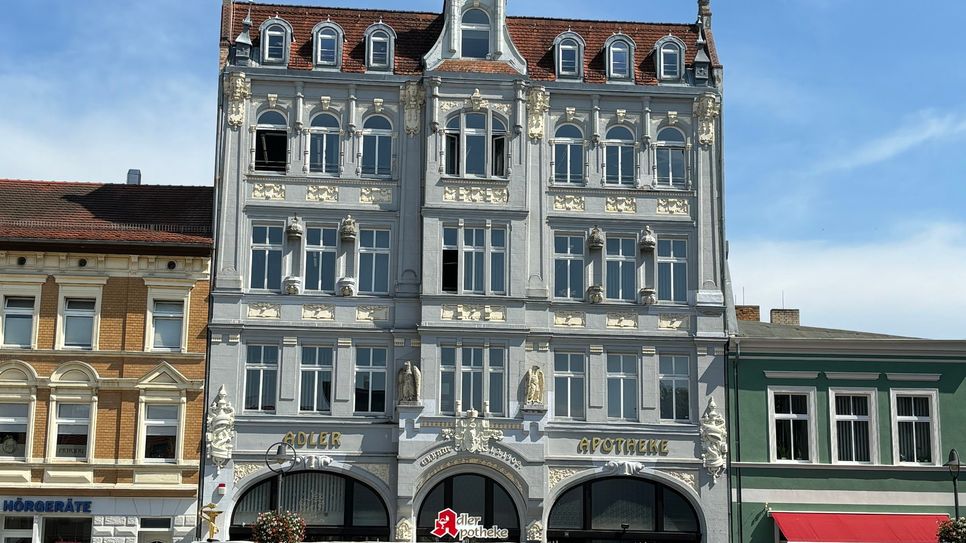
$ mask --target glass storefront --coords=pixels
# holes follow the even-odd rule
[[[43,517],[42,540],[43,543],[91,543],[91,536],[92,518]]]
[[[449,508],[459,514],[464,513],[474,517],[479,517],[482,526],[487,528],[495,526],[508,531],[508,541],[519,541],[520,533],[520,523],[516,506],[507,491],[499,484],[487,477],[475,474],[460,474],[445,479],[434,486],[422,501],[417,519],[417,541],[451,541],[455,539],[446,535],[442,538],[433,536],[430,532],[434,529],[438,514],[444,509]]]

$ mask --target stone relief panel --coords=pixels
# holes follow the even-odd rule
[[[663,314],[659,316],[658,328],[664,330],[689,330],[690,318],[684,315],[671,315]]]
[[[356,321],[385,321],[389,319],[389,306],[359,306],[356,310]]]
[[[554,195],[554,210],[563,211],[585,211],[585,201],[584,197],[573,195],[566,194],[562,195]]]
[[[554,326],[563,327],[571,327],[580,328],[585,327],[586,317],[584,312],[570,311],[559,311],[554,314]]]
[[[302,306],[302,320],[319,320],[332,321],[335,317],[335,306],[331,304],[308,304]]]
[[[254,463],[235,463],[233,471],[234,475],[234,483],[237,484],[242,479],[264,467],[264,464]]]
[[[361,189],[359,201],[364,204],[376,204],[391,203],[393,199],[393,189],[388,187],[364,187]]]
[[[227,124],[233,129],[237,129],[245,122],[245,109],[247,102],[251,95],[251,84],[244,73],[238,72],[234,72],[229,75],[229,80],[226,86],[226,93],[228,96],[228,105]]]
[[[577,468],[570,468],[550,467],[548,470],[548,484],[551,489],[558,485],[564,480],[584,470]]]
[[[388,464],[380,463],[353,463],[353,467],[362,469],[372,474],[388,485],[390,484],[390,467]]]
[[[285,200],[285,189],[284,185],[277,183],[255,183],[252,188],[251,199],[274,200]]]
[[[688,200],[676,198],[659,198],[657,201],[657,214],[674,215],[689,215],[690,212]]]
[[[606,316],[606,324],[607,328],[628,329],[638,327],[638,318],[636,314],[632,313],[608,313]]]
[[[509,199],[509,191],[505,188],[501,187],[453,186],[444,187],[443,201],[474,203],[507,204]]]
[[[337,186],[321,185],[308,185],[306,193],[306,200],[311,201],[327,203],[339,202],[339,189]]]
[[[637,206],[636,199],[632,197],[614,196],[606,197],[605,206],[605,211],[615,213],[637,213]]]
[[[256,302],[249,304],[247,314],[248,318],[261,319],[280,319],[280,304],[273,304],[265,302]]]
[[[502,322],[506,320],[506,310],[505,306],[484,305],[458,304],[460,305],[445,305],[441,306],[441,320],[485,321]]]
[[[688,471],[679,471],[665,470],[664,473],[682,482],[694,490],[698,492],[698,486],[696,474]]]

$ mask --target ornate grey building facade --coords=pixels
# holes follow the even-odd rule
[[[308,539],[430,541],[468,537],[517,541],[727,541],[727,503],[724,367],[726,274],[722,203],[721,71],[712,42],[710,4],[701,0],[696,24],[660,24],[507,17],[505,0],[446,0],[443,14],[225,2],[222,20],[222,88],[217,146],[217,250],[211,328],[208,458],[201,501],[215,503],[222,537],[246,538],[258,512],[278,508],[300,511],[309,523]]]

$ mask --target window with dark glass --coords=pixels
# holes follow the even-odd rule
[[[487,112],[464,112],[451,118],[446,124],[446,175],[458,176],[501,177],[506,176],[507,131],[505,122]]]
[[[584,295],[584,235],[554,235],[554,294],[555,298],[578,299],[583,299]]]
[[[387,177],[391,175],[392,151],[392,126],[389,120],[381,116],[371,116],[363,123],[363,144],[362,171],[364,175]]]
[[[286,173],[288,158],[288,126],[286,118],[282,113],[275,111],[266,111],[259,115],[255,132],[255,163],[254,167],[256,171],[279,173]]]
[[[313,117],[309,130],[310,138],[309,172],[322,173],[335,175],[339,173],[340,138],[340,125],[338,120],[335,116],[328,114],[320,114]]]
[[[834,393],[834,420],[837,444],[836,449],[836,460],[840,462],[871,462],[870,445],[870,396],[866,394],[856,394]]]
[[[339,40],[338,33],[333,28],[327,28],[322,30],[318,34],[318,63],[322,65],[328,65],[333,66],[338,64],[339,45]]]
[[[249,345],[247,349],[245,395],[245,409],[259,411],[274,411],[276,408],[279,349],[278,345]]]
[[[687,184],[686,175],[686,141],[683,133],[673,128],[665,128],[658,132],[658,140],[656,145],[657,165],[657,185],[662,186],[680,188],[685,188]]]
[[[179,406],[174,404],[145,404],[146,412],[144,418],[145,431],[144,444],[144,455],[145,459],[172,461],[176,459],[177,434],[179,419]]]
[[[89,403],[78,404],[70,403],[57,403],[57,432],[55,454],[56,458],[81,459],[87,459],[88,453],[91,407]]]
[[[899,457],[899,462],[906,463],[920,463],[929,464],[933,463],[932,438],[932,432],[933,418],[931,397],[927,395],[897,395],[895,400],[896,404],[896,419]]]
[[[506,232],[505,228],[459,227],[444,227],[443,232],[441,291],[454,293],[458,292],[478,294],[506,294]]]
[[[519,516],[514,502],[507,491],[497,482],[485,476],[476,474],[458,474],[445,479],[434,486],[422,501],[417,516],[416,529],[416,541],[459,541],[449,536],[438,538],[429,533],[434,529],[438,513],[444,509],[449,508],[458,513],[463,513],[480,518],[480,524],[486,527],[496,526],[509,531],[507,541],[520,541]]]
[[[488,58],[490,51],[490,20],[488,15],[484,11],[477,9],[470,9],[464,13],[462,19],[461,32],[462,36],[461,43],[461,57],[468,58],[484,59]]]
[[[659,377],[660,419],[682,422],[690,422],[690,358],[685,355],[660,355],[659,360]]]
[[[390,230],[372,229],[361,229],[359,237],[359,292],[369,294],[386,294],[389,290],[389,282],[390,270],[389,266],[390,248]]]
[[[633,133],[625,126],[616,126],[607,131],[605,146],[605,160],[606,164],[605,179],[606,184],[616,185],[633,186],[635,181],[636,152]]]
[[[91,535],[93,518],[59,517],[46,516],[39,519],[43,521],[42,543],[92,543]]]
[[[301,360],[300,410],[310,412],[327,413],[331,411],[334,354],[334,348],[325,346],[303,346]]]
[[[355,412],[359,414],[385,414],[387,352],[385,348],[360,347],[356,349],[355,380]]]
[[[483,414],[502,415],[504,411],[504,370],[506,363],[506,347],[461,346],[443,346],[441,350],[440,369],[440,412],[452,414],[473,409]]]
[[[181,349],[184,318],[184,300],[173,301],[155,300],[152,312],[153,325],[153,349],[160,350],[177,351]]]
[[[578,353],[556,352],[554,356],[554,416],[558,418],[573,419],[583,419],[585,415],[585,354]]]
[[[583,135],[580,129],[573,125],[564,125],[556,130],[554,141],[554,182],[559,183],[584,183],[584,142]]]
[[[616,237],[607,236],[605,256],[606,264],[606,297],[613,300],[634,301],[637,295],[636,286],[637,262],[637,244],[635,238],[629,237]]]
[[[64,303],[64,348],[92,349],[93,332],[97,303],[95,298],[65,298]]]
[[[251,250],[251,266],[250,289],[280,290],[281,286],[282,243],[282,226],[262,225],[256,225],[252,227]]]
[[[607,393],[606,397],[608,418],[622,420],[634,421],[638,419],[637,412],[637,357],[629,354],[608,354],[606,363]]]
[[[810,450],[809,439],[810,425],[809,398],[808,394],[790,393],[780,393],[776,392],[773,397],[774,405],[774,446],[777,460],[810,461]]]
[[[26,458],[26,443],[29,407],[28,403],[0,403],[0,457]]]
[[[688,303],[688,293],[687,244],[685,240],[659,239],[657,250],[658,272],[658,300],[679,303]]]
[[[308,227],[306,231],[306,268],[305,289],[309,291],[335,292],[335,270],[337,254],[337,227]]]

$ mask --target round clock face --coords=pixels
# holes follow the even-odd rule
[[[8,454],[13,454],[17,447],[17,443],[15,439],[11,436],[8,435],[3,437],[2,442],[0,442],[0,449],[3,453]]]

